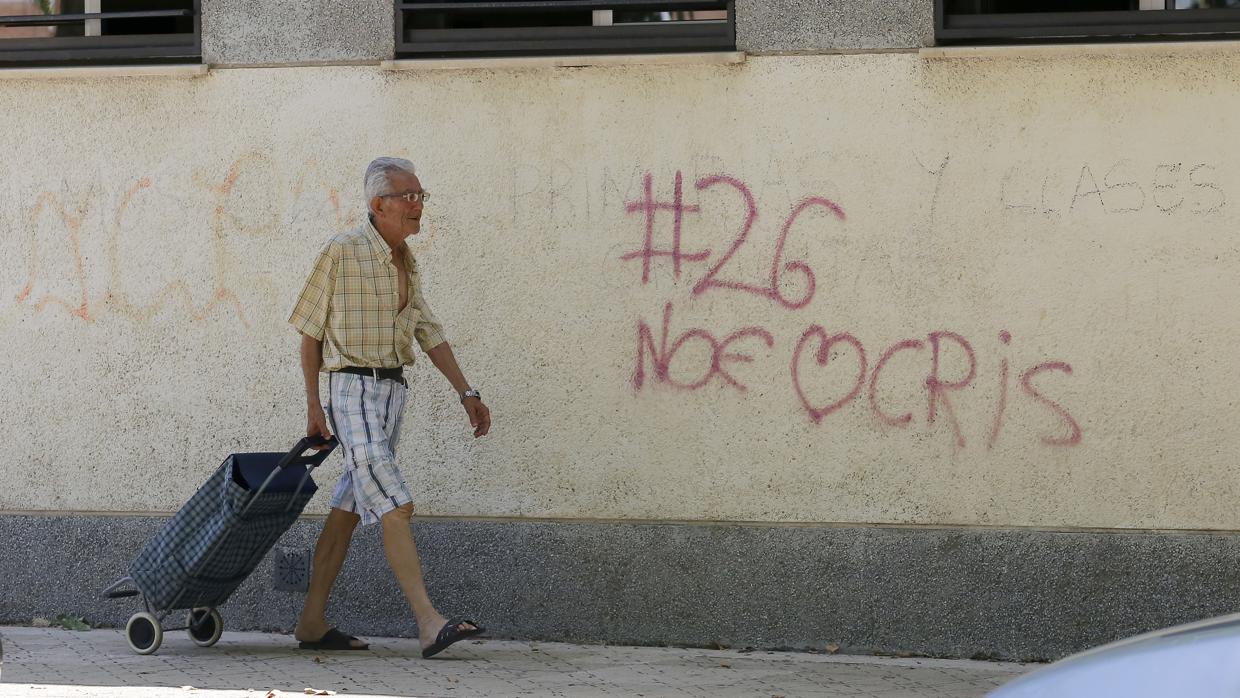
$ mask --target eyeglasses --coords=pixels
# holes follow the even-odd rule
[[[398,194],[391,194],[383,195],[383,197],[401,198],[410,203],[424,202],[429,199],[430,192],[423,190],[421,191],[415,191]]]

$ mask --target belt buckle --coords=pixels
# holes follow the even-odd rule
[[[371,366],[371,375],[376,381],[381,379],[379,373],[379,369]]]

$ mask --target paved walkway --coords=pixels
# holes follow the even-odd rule
[[[120,630],[71,631],[58,628],[2,627],[0,631],[3,653],[0,669],[0,696],[50,698],[286,698],[314,689],[341,696],[467,698],[498,696],[617,696],[711,698],[838,698],[980,698],[989,690],[1034,667],[1024,665],[956,660],[908,659],[817,654],[577,645],[490,640],[460,643],[434,660],[421,660],[416,640],[371,638],[371,652],[311,652],[297,650],[291,636],[228,631],[214,648],[198,648],[181,632],[169,632],[155,656],[134,655]]]

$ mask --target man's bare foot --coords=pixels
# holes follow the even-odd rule
[[[436,616],[424,623],[419,620],[418,624],[420,645],[423,650],[434,643],[440,630],[446,625],[447,619],[440,615]]]
[[[441,617],[435,622],[420,626],[420,641],[423,657],[428,658],[437,654],[456,642],[481,633],[483,629],[470,621],[461,619],[446,620]],[[455,627],[449,627],[449,623],[455,623]]]

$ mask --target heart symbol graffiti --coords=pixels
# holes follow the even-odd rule
[[[844,333],[829,336],[821,326],[812,325],[802,335],[796,346],[792,361],[792,377],[795,390],[803,406],[816,424],[857,397],[860,393],[864,384],[867,368],[867,362],[864,348],[859,340],[850,334]],[[837,401],[822,407],[815,407],[806,396],[799,373],[800,359],[803,350],[815,337],[819,343],[815,355],[815,362],[822,367],[826,367],[830,356],[830,351],[833,346],[842,342],[850,345],[857,351],[859,358],[859,370],[855,385],[850,393]]]

